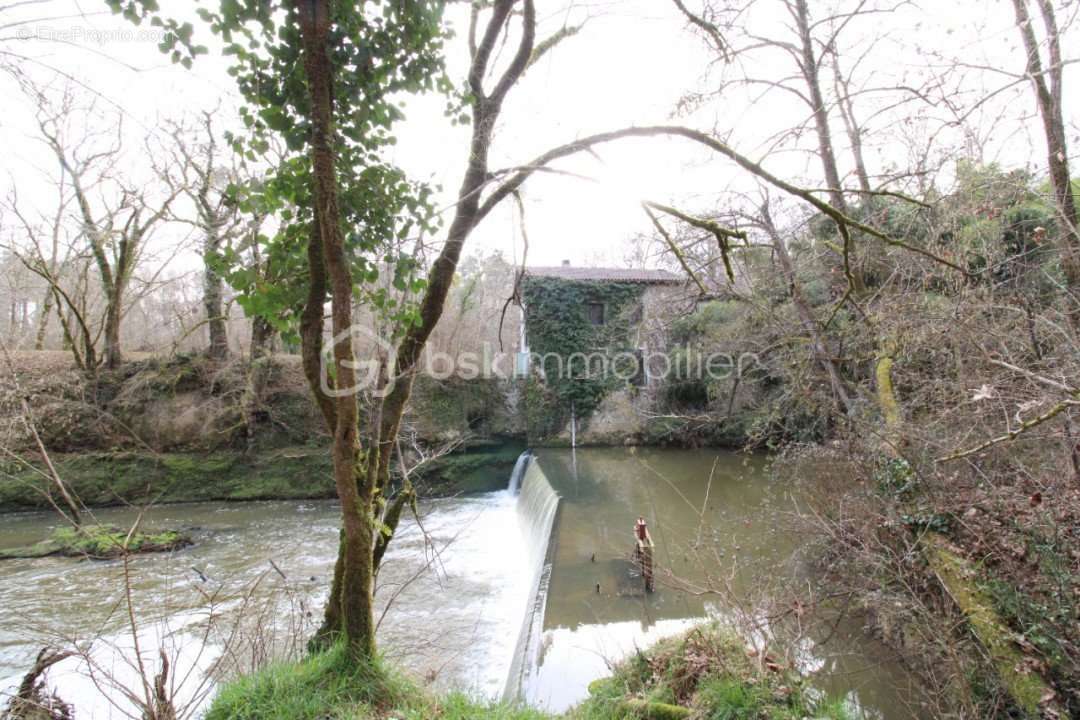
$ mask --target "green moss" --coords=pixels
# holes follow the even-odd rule
[[[88,506],[104,506],[126,503],[275,499],[328,498],[334,496],[330,457],[326,450],[300,447],[280,450],[248,457],[238,452],[224,451],[209,453],[153,453],[143,452],[59,454],[52,457],[61,475],[79,498]],[[0,511],[48,508],[40,492],[49,490],[40,473],[33,470],[12,465],[5,469],[12,479],[0,484]]]
[[[50,540],[59,546],[60,554],[75,556],[90,556],[96,558],[114,557],[125,553],[158,552],[174,550],[191,544],[190,538],[176,531],[165,531],[154,533],[136,532],[129,535],[128,531],[114,526],[100,525],[85,525],[79,528],[65,527],[55,530]]]
[[[525,448],[523,444],[507,443],[489,447],[483,447],[440,457],[420,467],[417,471],[414,479],[422,495],[430,497],[490,491],[505,488],[514,465],[518,457]]]
[[[980,567],[979,586],[992,601],[995,609],[1006,623],[1035,647],[1047,664],[1047,678],[1056,687],[1065,688],[1070,686],[1070,676],[1076,670],[1072,664],[1071,635],[1077,618],[1080,614],[1080,581],[1073,572],[1070,558],[1063,555],[1057,543],[1045,538],[1033,537],[1028,543],[1028,551],[1038,562],[1039,575],[1022,584],[1018,584],[996,574],[989,567]]]
[[[146,453],[142,452],[58,454],[53,457],[61,476],[86,506],[97,507],[128,503],[139,504],[151,501],[162,503],[225,500],[310,499],[335,497],[331,458],[325,449],[301,446],[248,456],[231,450],[208,453]],[[420,467],[414,478],[423,494],[434,497],[504,488],[517,456],[525,449],[523,444],[511,442],[486,445],[443,456]],[[40,472],[13,464],[1,468],[11,479],[0,484],[0,512],[49,508],[42,492],[50,489]]]
[[[59,546],[53,540],[45,540],[30,546],[4,549],[0,549],[0,560],[7,559],[27,559],[38,558],[58,554],[60,550]]]
[[[995,612],[991,598],[979,588],[973,568],[949,547],[944,538],[934,533],[926,533],[926,556],[931,568],[964,614],[974,634],[989,654],[1001,682],[1025,717],[1040,717],[1040,703],[1044,697],[1053,697],[1053,693],[1044,679],[1038,674],[1013,640],[1013,635]]]
[[[114,526],[104,525],[85,525],[78,528],[64,527],[56,529],[48,539],[29,547],[0,551],[0,559],[41,557],[56,554],[75,557],[89,557],[97,559],[113,558],[128,553],[164,552],[179,549],[191,544],[190,537],[176,531],[136,532],[129,535],[128,531]]]
[[[457,376],[437,380],[427,375],[421,375],[416,381],[410,402],[409,417],[421,436],[431,438],[506,435],[512,434],[514,423],[507,408],[505,387],[499,378],[480,377],[467,379]]]

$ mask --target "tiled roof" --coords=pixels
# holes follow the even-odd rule
[[[665,270],[647,270],[612,268],[596,268],[568,266],[529,267],[525,269],[525,274],[536,277],[548,277],[568,280],[589,281],[626,282],[649,284],[679,284],[684,281],[679,276]]]

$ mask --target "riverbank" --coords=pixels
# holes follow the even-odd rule
[[[226,449],[203,453],[132,451],[61,453],[51,455],[54,466],[75,495],[87,507],[215,501],[326,499],[336,497],[328,448],[307,446],[295,446],[250,453]],[[485,492],[503,487],[517,457],[525,449],[522,444],[510,441],[483,443],[435,458],[417,467],[412,478],[425,497],[446,497],[466,493]],[[48,482],[40,465],[9,461],[0,465],[7,478],[0,486],[0,513],[49,509]]]
[[[843,704],[811,692],[798,677],[749,651],[740,641],[714,624],[704,624],[677,638],[662,641],[616,666],[611,676],[593,683],[588,700],[558,716],[521,705],[485,702],[461,693],[437,695],[418,687],[385,663],[358,666],[348,663],[341,648],[309,657],[298,663],[280,664],[235,680],[222,687],[207,714],[206,720],[314,720],[324,718],[399,718],[403,720],[467,720],[539,720],[546,718],[572,720],[617,720],[625,718],[653,718],[659,720],[677,720],[692,718],[744,718],[848,720],[855,717]]]

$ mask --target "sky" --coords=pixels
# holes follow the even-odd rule
[[[716,132],[779,175],[820,187],[814,159],[802,150],[813,140],[809,133],[778,150],[774,133],[806,119],[805,108],[784,92],[761,97],[760,88],[727,87],[689,111],[677,111],[681,100],[694,93],[719,91],[723,78],[740,72],[773,79],[791,74],[792,67],[783,53],[754,55],[752,64],[718,67],[714,53],[666,0],[539,0],[540,37],[588,15],[584,29],[535,66],[510,96],[496,132],[491,167],[517,166],[550,147],[595,132],[634,125],[673,122]],[[214,109],[223,128],[235,124],[236,98],[224,61],[214,53],[199,58],[191,71],[172,64],[156,50],[156,28],[133,28],[90,0],[49,0],[2,13],[0,26],[23,19],[25,23],[0,29],[0,49],[19,53],[18,69],[38,83],[72,83],[84,97],[94,99],[107,125],[123,115],[132,167],[149,165],[141,136],[160,135],[163,121]],[[638,204],[642,198],[669,203],[694,211],[706,211],[728,201],[726,192],[754,192],[756,184],[730,165],[680,141],[656,139],[623,142],[559,165],[591,179],[546,175],[534,177],[525,187],[530,264],[624,265],[630,262],[631,237],[652,231]],[[857,70],[857,81],[862,88],[919,81],[936,51],[972,64],[952,95],[957,105],[986,94],[1008,79],[996,70],[1021,72],[1023,64],[1008,1],[957,0],[945,3],[907,4],[888,18],[871,18],[846,33],[853,59],[871,38],[891,33]],[[442,114],[442,98],[410,98],[393,157],[415,178],[442,185],[441,207],[450,206],[464,167],[468,128],[452,126]],[[0,143],[5,148],[0,193],[18,188],[21,200],[48,208],[55,169],[46,149],[36,138],[33,106],[5,77],[2,89],[10,103],[0,119]],[[994,119],[1030,114],[1034,106],[1026,84],[988,104],[976,124],[984,159],[1040,169],[1044,152],[1037,123],[1001,123],[1011,131],[994,133]],[[946,107],[918,108],[926,122],[905,120],[913,106],[887,111],[895,94],[867,92],[860,100],[869,131],[868,158],[874,173],[907,163],[896,137],[924,137],[950,118]],[[502,252],[506,258],[521,260],[522,241],[511,203],[503,203],[476,232],[466,252]],[[746,19],[757,32],[779,37],[788,32],[780,0],[760,0]],[[458,9],[449,16],[458,33],[448,49],[451,73],[460,79],[465,71],[464,16]],[[942,154],[956,153],[969,140],[952,128],[937,136]],[[163,0],[164,13],[183,18],[195,5],[188,0]],[[193,267],[194,255],[171,258],[177,269]],[[835,0],[811,0],[811,12],[822,12]],[[213,39],[195,20],[198,41],[211,45]],[[1067,107],[1075,149],[1075,104]],[[842,124],[834,117],[836,136],[842,136]],[[159,238],[164,246],[180,237]]]

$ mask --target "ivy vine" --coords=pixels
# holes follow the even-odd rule
[[[530,435],[546,436],[558,431],[570,419],[571,407],[579,419],[588,417],[608,394],[626,385],[636,366],[630,367],[636,346],[633,339],[645,286],[639,283],[568,280],[548,277],[526,276],[522,286],[523,300],[526,308],[528,341],[535,368],[543,374],[543,389],[532,383],[527,394]],[[597,325],[589,315],[590,305],[603,305],[604,322]],[[608,373],[602,368],[603,357],[608,363]]]

